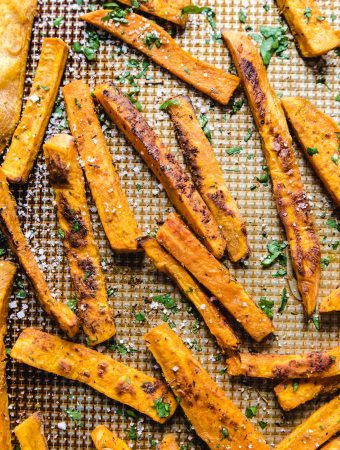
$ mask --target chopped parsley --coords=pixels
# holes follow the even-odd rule
[[[280,265],[285,265],[286,263],[286,258],[284,254],[283,256],[283,250],[287,247],[288,243],[286,242],[280,242],[276,240],[274,240],[268,244],[267,243],[267,247],[268,255],[262,260],[261,265],[265,267],[271,266],[274,262],[278,261]]]
[[[126,17],[128,14],[128,10],[123,9],[116,3],[108,3],[110,4],[106,4],[102,5],[105,7],[109,7],[111,11],[105,16],[100,20],[105,21],[109,21],[111,20],[118,23],[127,24],[128,22],[127,18]]]
[[[74,102],[78,109],[81,109],[81,105],[77,98],[74,98]]]
[[[221,440],[228,439],[229,439],[229,432],[227,428],[223,427],[221,430]]]
[[[153,300],[163,305],[168,309],[175,310],[173,309],[177,310],[177,304],[176,300],[172,298],[169,294],[165,294],[163,295],[157,295],[153,296]]]
[[[245,24],[247,19],[247,15],[246,12],[241,9],[239,12],[238,18],[239,16],[239,22]]]
[[[318,330],[319,332],[320,328],[320,324],[319,317],[317,315],[313,315],[315,316],[312,316],[312,322],[314,325],[317,331]]]
[[[148,46],[149,49],[153,49],[152,48],[154,44],[159,50],[160,46],[161,48],[162,42],[158,36],[155,33],[151,32],[153,33],[148,33],[143,40],[143,43]]]
[[[211,28],[213,31],[212,38],[213,36],[214,41],[219,42],[221,39],[221,34],[217,29],[216,23],[215,20],[215,13],[213,9],[209,7],[201,7],[194,5],[188,5],[182,9],[182,16],[185,14],[202,14],[206,16],[209,24]]]
[[[137,429],[135,425],[131,425],[128,433],[128,436],[130,440],[137,441],[138,439]]]
[[[271,301],[269,300],[265,297],[261,297],[259,301],[259,306],[264,313],[271,319],[273,319],[273,311],[274,301]]]
[[[81,422],[80,422],[82,414],[81,413],[81,412],[76,409],[70,408],[65,410],[68,415],[69,415],[70,419],[79,425],[81,425]]]
[[[170,106],[175,105],[179,105],[179,101],[176,99],[169,99],[160,105],[159,109],[162,110],[167,110]]]
[[[12,349],[8,347],[6,349],[5,347],[5,352],[6,356],[10,356],[11,352]]]
[[[65,239],[65,234],[64,230],[63,230],[60,228],[58,228],[58,235],[61,239]]]
[[[265,186],[268,186],[269,178],[269,174],[268,167],[263,165],[262,170],[265,172],[260,175],[256,177],[257,181]]]
[[[339,161],[339,155],[340,154],[336,153],[332,155],[331,160],[334,164],[338,165]]]
[[[268,66],[271,60],[274,55],[284,59],[288,59],[287,55],[283,53],[288,49],[289,39],[286,33],[287,33],[288,28],[283,26],[276,27],[268,26],[260,26],[260,35],[255,33],[249,33],[249,36],[258,43],[260,44],[260,52],[264,65]]]
[[[110,350],[114,350],[118,351],[119,354],[123,356],[127,354],[137,352],[137,350],[129,346],[119,343],[113,343],[109,348]]]
[[[323,257],[321,260],[321,263],[320,264],[322,269],[325,269],[330,263],[330,258],[329,256],[325,256],[327,257]]]
[[[79,42],[75,42],[73,45],[73,50],[77,53],[83,53],[86,58],[88,61],[92,61],[96,59],[96,54],[100,46],[99,39],[97,32],[94,30],[86,30],[86,43],[83,47]]]
[[[74,312],[76,311],[77,307],[77,301],[75,296],[72,296],[71,299],[69,299],[66,303],[69,308]]]
[[[312,16],[312,8],[308,7],[307,6],[304,10],[304,14],[305,22],[308,23],[309,23],[310,20]]]
[[[201,114],[199,117],[199,122],[201,127],[209,142],[212,143],[212,138],[210,129],[208,125],[209,120],[207,116],[205,114]]]
[[[142,310],[141,312],[135,314],[135,320],[137,323],[141,323],[145,322],[146,318],[145,314]]]
[[[293,391],[296,392],[298,390],[299,386],[299,380],[294,380],[292,384]]]
[[[53,21],[53,27],[55,28],[59,28],[59,26],[64,22],[64,18],[65,17],[61,16],[57,18]]]
[[[288,298],[288,295],[286,287],[285,289],[284,287],[281,296],[281,303],[279,307],[278,312],[281,313],[283,312],[287,304],[289,296]]]
[[[230,104],[231,112],[230,110],[230,115],[232,116],[236,114],[241,109],[245,102],[245,101],[243,98],[236,100],[233,98]]]
[[[317,148],[315,147],[307,147],[307,149],[306,149],[309,156],[312,156],[319,153]]]
[[[155,408],[157,413],[160,418],[164,418],[169,417],[170,413],[170,405],[162,400],[164,399],[162,398],[160,398],[155,400],[154,405],[153,407]]]
[[[340,93],[336,95],[335,100],[338,102],[340,102]]]
[[[243,149],[243,147],[241,146],[236,146],[238,147],[234,147],[226,149],[226,153],[229,155],[231,155],[240,154]]]
[[[245,413],[246,417],[249,419],[250,419],[256,416],[258,412],[258,406],[254,405],[256,406],[251,406],[246,408]]]
[[[258,424],[263,431],[267,426],[267,422],[261,420],[257,422],[259,423]]]
[[[107,296],[110,298],[114,297],[116,294],[118,290],[119,289],[115,287],[111,287],[107,289]]]
[[[251,130],[250,127],[247,131],[247,133],[245,137],[244,138],[244,142],[248,142],[251,138],[253,134],[252,128]]]

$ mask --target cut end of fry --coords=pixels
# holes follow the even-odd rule
[[[116,436],[116,435],[103,425],[99,425],[91,432],[91,437],[95,446],[97,450],[130,450],[130,447],[123,441]]]
[[[28,449],[32,449],[32,443],[34,443],[34,448],[38,450],[48,450],[48,446],[44,434],[44,427],[43,416],[37,412],[28,418],[14,429],[14,432],[23,450]]]
[[[320,308],[319,309],[320,313],[339,312],[340,312],[340,285],[335,291],[331,292],[331,294],[323,299],[320,304]]]
[[[174,434],[169,433],[164,436],[160,445],[160,446],[159,450],[180,450],[180,449],[178,445]]]

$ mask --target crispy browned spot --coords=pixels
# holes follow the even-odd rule
[[[306,359],[293,361],[289,362],[289,364],[285,366],[277,366],[273,371],[273,377],[281,379],[286,378],[290,378],[298,371],[303,371],[303,373],[310,374],[325,371],[329,369],[334,362],[332,357],[323,352],[313,352],[308,355]]]
[[[97,368],[98,375],[101,379],[102,378],[107,370],[108,364],[106,362],[102,362],[98,364],[98,370]]]
[[[76,211],[72,208],[70,206],[65,196],[61,194],[60,199],[61,213],[64,218],[70,225],[70,231],[66,233],[66,238],[69,242],[71,247],[76,248],[81,248],[86,246],[86,239],[88,231],[83,221],[80,211]]]
[[[159,387],[161,384],[159,380],[155,380],[154,382],[146,382],[142,384],[142,390],[147,393],[150,394],[154,393]]]
[[[69,173],[67,168],[64,162],[60,157],[60,155],[56,154],[52,156],[49,156],[47,160],[48,168],[50,176],[51,183],[56,187],[61,187],[69,184],[68,177]]]
[[[252,62],[242,57],[240,63],[240,68],[245,78],[251,85],[253,90],[254,100],[255,104],[258,109],[261,119],[264,119],[266,111],[265,104],[266,97],[265,93],[261,89],[259,80],[257,72]]]

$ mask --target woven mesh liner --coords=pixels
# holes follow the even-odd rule
[[[320,332],[312,325],[304,325],[301,304],[290,295],[286,310],[281,314],[277,313],[283,288],[288,286],[285,279],[271,276],[279,268],[277,264],[266,270],[262,269],[260,261],[267,254],[266,245],[274,239],[285,240],[285,235],[279,221],[270,185],[264,186],[256,181],[265,163],[258,135],[246,102],[240,111],[232,116],[229,108],[218,105],[156,66],[150,65],[146,79],[139,80],[141,92],[139,100],[150,123],[182,162],[182,157],[167,114],[159,111],[159,105],[173,95],[183,93],[190,95],[197,111],[207,115],[212,133],[214,150],[224,170],[226,181],[247,221],[252,254],[246,266],[237,268],[226,262],[232,273],[257,300],[262,296],[275,301],[274,314],[276,337],[258,346],[242,335],[243,349],[288,353],[331,348],[339,343],[339,321],[337,316],[322,318]],[[126,363],[157,376],[161,374],[143,341],[143,333],[162,321],[163,307],[152,308],[152,295],[168,293],[178,300],[179,311],[171,316],[177,331],[211,375],[242,410],[251,405],[258,405],[258,415],[253,421],[263,420],[268,423],[264,433],[268,443],[276,444],[294,427],[327,399],[323,397],[287,414],[282,413],[272,391],[273,384],[269,382],[230,380],[223,370],[224,360],[217,345],[196,313],[169,280],[155,270],[151,262],[142,255],[120,256],[111,252],[92,201],[89,195],[94,232],[99,246],[108,286],[115,289],[114,306],[117,330],[117,342],[131,345],[137,351],[122,355],[105,345],[98,349]],[[7,370],[10,411],[12,427],[36,410],[40,410],[45,418],[50,449],[69,450],[92,449],[90,433],[97,424],[106,424],[122,438],[127,440],[130,427],[136,425],[139,440],[133,443],[136,449],[148,449],[152,440],[159,441],[165,432],[175,432],[181,444],[197,449],[206,448],[190,428],[180,409],[169,423],[160,427],[144,416],[128,417],[125,407],[82,385],[9,361]],[[43,159],[41,154],[27,188],[15,190],[22,226],[53,291],[60,298],[69,299],[73,293],[68,269],[61,242],[57,235],[58,227],[53,197]],[[276,91],[286,95],[301,95],[312,99],[316,105],[339,121],[339,104],[334,99],[340,91],[339,63],[334,51],[319,60],[301,60],[291,39],[288,52],[289,60],[274,57],[268,69],[269,78]],[[123,185],[139,224],[145,233],[151,232],[173,208],[157,181],[115,126],[107,121],[102,125]],[[25,93],[27,97],[42,44],[42,36],[62,37],[68,44],[85,39],[85,25],[76,18],[88,8],[88,0],[78,6],[75,0],[40,0],[29,59]],[[297,154],[306,191],[311,204],[322,245],[322,257],[329,256],[331,262],[322,272],[320,299],[339,283],[340,252],[331,247],[339,238],[339,232],[327,226],[327,220],[334,217],[334,204],[297,148]],[[146,61],[141,55],[108,35],[100,33],[102,40],[96,61],[87,63],[82,55],[70,53],[63,84],[80,77],[92,85],[118,76],[129,70],[137,74],[137,69],[128,69],[126,63],[130,58]],[[260,25],[278,25],[279,13],[273,1],[210,0],[204,3],[216,10],[218,28],[245,29],[237,17],[241,8],[247,12],[247,24],[257,33]],[[176,31],[176,39],[196,56],[227,70],[231,62],[226,46],[213,42],[205,16],[192,16],[185,32],[168,25]],[[28,326],[38,326],[51,333],[60,334],[57,328],[44,313],[27,285],[28,299],[16,299],[17,288],[13,293],[6,346],[11,347],[22,329]],[[327,18],[340,9],[340,0],[319,1]],[[60,120],[54,114],[48,130],[48,136],[60,131]],[[70,419],[67,409],[76,409],[81,412],[81,425]],[[243,149],[239,155],[227,156],[226,148],[242,145]],[[142,324],[136,324],[135,313],[144,310],[147,320]],[[64,19],[59,28],[53,26],[53,20],[63,15]],[[244,142],[248,129],[254,130],[251,139]],[[323,76],[329,86],[315,82]],[[334,24],[340,27],[340,15]],[[244,98],[240,90],[235,97]],[[25,274],[19,273],[25,285]],[[268,11],[262,6],[266,3],[269,7]]]

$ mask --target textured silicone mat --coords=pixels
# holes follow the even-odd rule
[[[219,106],[152,64],[147,68],[146,77],[138,80],[141,91],[139,100],[150,122],[181,161],[181,157],[168,116],[159,110],[159,105],[171,96],[181,93],[189,93],[198,112],[208,116],[215,151],[224,170],[226,181],[247,221],[252,254],[245,266],[233,267],[227,262],[236,277],[258,301],[262,295],[275,302],[273,309],[276,337],[262,345],[255,345],[242,334],[243,348],[276,353],[304,352],[313,349],[326,349],[339,343],[339,317],[323,317],[319,331],[312,325],[304,325],[301,305],[290,293],[286,311],[278,313],[283,287],[288,287],[287,279],[271,276],[281,267],[277,264],[268,269],[261,268],[261,259],[267,254],[266,245],[274,239],[284,240],[284,234],[278,218],[270,183],[266,186],[257,181],[265,164],[258,135],[246,102],[237,114],[231,116],[231,108]],[[178,312],[168,314],[177,331],[211,375],[243,411],[249,406],[258,405],[258,413],[253,422],[264,421],[269,425],[263,430],[269,444],[277,443],[297,424],[325,401],[325,396],[285,415],[281,412],[272,390],[273,384],[268,382],[229,380],[223,369],[223,359],[215,342],[195,312],[167,278],[156,271],[150,261],[142,255],[120,256],[112,254],[89,195],[95,234],[100,249],[108,286],[112,290],[117,329],[116,342],[128,346],[130,352],[123,354],[108,348],[113,342],[98,349],[128,364],[159,376],[160,372],[145,345],[142,337],[144,332],[164,319],[164,307],[152,301],[153,294],[168,293],[178,301]],[[7,374],[12,427],[36,410],[43,411],[46,423],[46,431],[51,449],[93,449],[89,434],[96,424],[105,424],[127,440],[137,434],[137,440],[128,441],[137,449],[147,449],[166,432],[174,431],[184,449],[205,447],[196,437],[179,408],[174,418],[162,427],[143,416],[132,417],[127,408],[79,384],[9,361]],[[22,226],[42,269],[57,296],[66,300],[72,297],[72,288],[62,245],[57,235],[57,223],[53,200],[43,159],[41,155],[26,189],[16,189]],[[276,91],[286,95],[302,95],[314,100],[318,106],[339,121],[339,103],[334,99],[340,91],[339,57],[333,52],[323,58],[307,61],[299,57],[294,42],[290,39],[287,59],[273,58],[268,70],[269,77]],[[145,233],[152,232],[172,208],[156,179],[112,124],[104,120],[103,127],[123,184],[138,221]],[[29,58],[25,92],[27,96],[37,63],[43,36],[59,36],[71,45],[76,41],[83,42],[86,26],[76,18],[90,7],[88,0],[40,0]],[[300,168],[322,243],[322,256],[331,262],[322,271],[320,299],[339,283],[340,260],[336,242],[340,239],[339,232],[330,226],[337,220],[333,203],[297,148]],[[135,75],[140,69],[127,67],[129,59],[137,59],[140,64],[147,59],[106,34],[101,34],[100,49],[94,62],[87,62],[84,56],[70,52],[63,84],[75,78],[83,78],[92,84],[122,75],[129,70]],[[216,9],[218,28],[244,29],[248,26],[258,33],[260,25],[278,25],[280,17],[273,0],[210,0],[203,3]],[[227,70],[231,61],[225,46],[211,40],[211,31],[204,16],[191,16],[185,32],[167,24],[175,33],[176,39],[196,56]],[[21,329],[34,325],[53,333],[60,333],[38,305],[24,276],[19,272],[28,294],[26,299],[19,286],[15,288],[11,300],[7,346],[11,348]],[[49,126],[48,135],[61,131],[65,126],[60,105]],[[340,10],[340,0],[319,1],[328,19]],[[240,154],[228,155],[225,149],[242,145]],[[136,323],[135,314],[145,311],[146,322]],[[239,23],[240,9],[247,13],[246,24]],[[244,141],[249,129],[253,131],[251,139]],[[340,28],[340,15],[333,24]],[[241,89],[235,99],[244,99]]]

